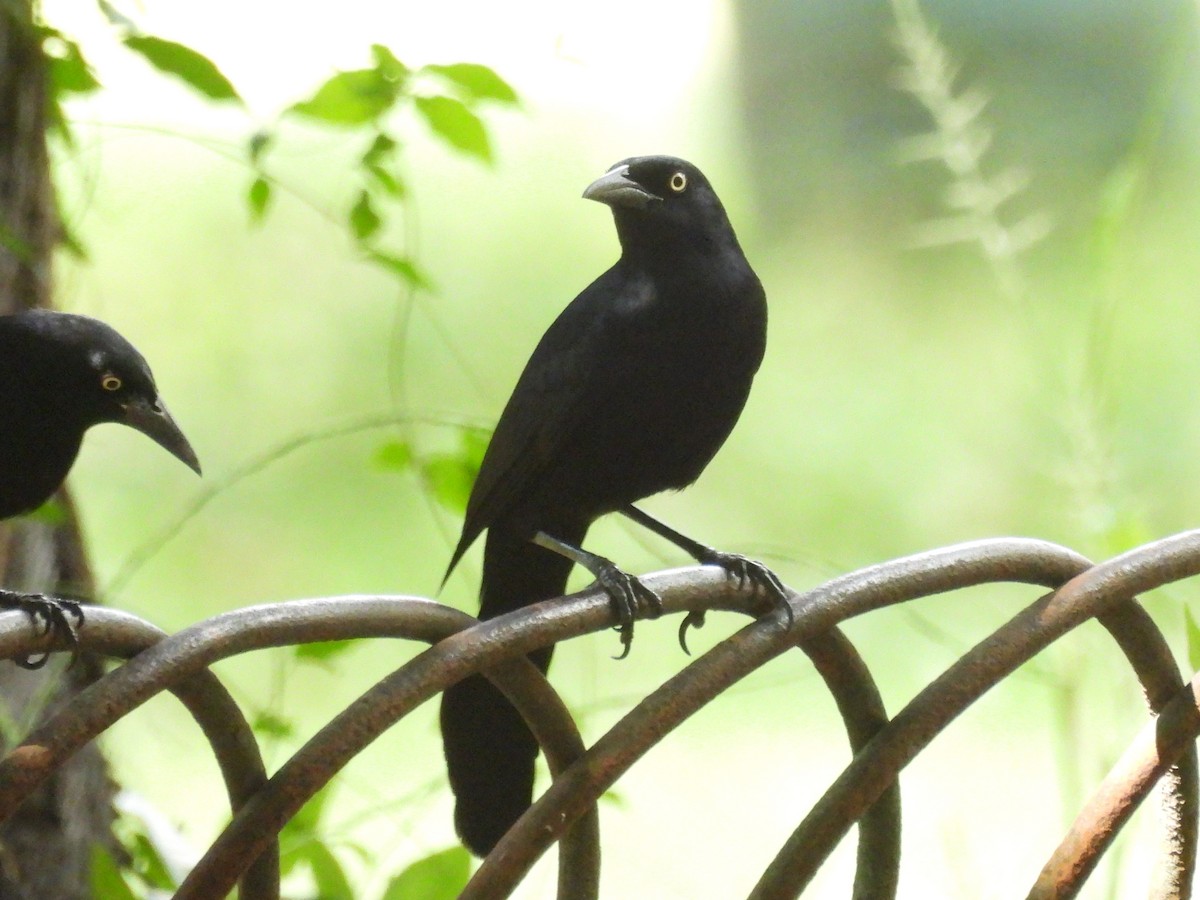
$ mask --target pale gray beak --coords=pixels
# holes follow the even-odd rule
[[[123,406],[124,417],[121,421],[128,426],[142,433],[157,443],[185,464],[199,475],[201,471],[200,463],[188,441],[161,400],[157,396],[152,403],[140,397]]]
[[[583,193],[583,198],[597,201],[613,207],[627,207],[643,209],[653,201],[661,201],[660,197],[648,191],[636,182],[627,177],[629,165],[621,165],[614,168],[588,186]]]

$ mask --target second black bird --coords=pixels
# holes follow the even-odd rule
[[[195,454],[162,402],[149,367],[139,352],[108,325],[89,317],[38,309],[0,317],[0,520],[30,511],[47,501],[60,486],[74,462],[87,428],[105,422],[122,423],[144,433],[198,473],[201,469]],[[0,606],[23,608],[49,628],[54,627],[73,640],[74,633],[63,611],[82,617],[75,603],[0,589]]]
[[[574,562],[587,564],[615,597],[625,627],[647,590],[604,560],[578,550],[592,522],[603,514],[621,510],[651,525],[631,504],[651,494],[692,484],[720,448],[741,413],[765,350],[767,315],[764,288],[746,260],[717,195],[698,168],[678,158],[654,156],[623,160],[587,188],[583,196],[611,206],[621,249],[620,259],[565,308],[534,350],[500,418],[470,496],[463,529],[449,569],[486,528],[480,618],[486,619],[563,593]],[[440,718],[460,837],[471,851],[484,856],[530,804],[537,744],[515,708],[483,676],[472,676],[445,691]],[[697,558],[726,566],[737,575],[776,586],[773,577],[758,565],[680,539]],[[552,647],[530,655],[543,672],[549,665]]]

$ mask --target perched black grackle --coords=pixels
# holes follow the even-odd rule
[[[0,317],[0,520],[36,509],[58,489],[75,460],[87,428],[106,421],[126,424],[151,438],[199,474],[201,466],[189,444],[160,399],[149,367],[137,350],[108,325],[89,317],[38,309]],[[78,603],[0,589],[0,606],[23,609],[48,629],[56,629],[73,642],[75,631],[65,615],[70,614],[81,624],[83,617]]]
[[[760,563],[716,551],[683,537],[630,505],[640,498],[693,483],[724,442],[741,413],[765,349],[767,312],[763,288],[744,256],[717,195],[698,168],[676,157],[654,156],[623,160],[587,188],[582,196],[611,206],[621,249],[620,259],[565,308],[537,345],[500,418],[470,496],[463,529],[446,575],[486,528],[480,618],[486,619],[563,593],[574,562],[586,566],[614,599],[626,652],[638,607],[661,611],[659,600],[633,577],[579,547],[591,523],[604,513],[620,511],[680,545],[700,561],[720,565],[743,582],[748,580],[786,602],[781,584]],[[475,675],[449,688],[442,699],[441,724],[459,834],[469,850],[485,856],[530,804],[538,745],[515,709],[484,677]],[[545,672],[553,647],[530,654]]]

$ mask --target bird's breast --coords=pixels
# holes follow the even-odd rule
[[[615,334],[606,356],[597,360],[578,427],[573,429],[561,456],[562,470],[552,479],[564,482],[553,489],[593,496],[598,511],[614,509],[659,491],[684,487],[696,479],[727,438],[742,411],[765,348],[765,311],[753,296],[740,304],[736,298],[705,296],[687,302],[667,302],[660,292]]]
[[[13,409],[8,409],[9,416],[0,415],[0,519],[31,511],[49,499],[65,478],[79,451],[84,428],[73,422],[62,422],[51,416],[28,417]]]

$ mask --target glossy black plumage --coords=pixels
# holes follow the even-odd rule
[[[30,310],[0,318],[0,520],[31,511],[49,499],[62,483],[76,458],[86,429],[99,423],[119,422],[141,431],[199,473],[196,456],[159,397],[151,371],[140,353],[112,328],[93,318],[44,310]],[[73,604],[0,590],[0,604],[24,608],[49,626],[62,627],[64,607],[79,615]]]
[[[693,165],[669,156],[622,160],[583,194],[611,206],[621,247],[621,258],[565,308],[537,345],[500,418],[475,483],[450,570],[484,529],[488,531],[484,554],[480,618],[487,618],[563,593],[572,562],[530,542],[539,532],[578,548],[594,519],[652,494],[693,483],[721,446],[740,415],[765,349],[767,312],[763,288],[744,256],[721,203],[703,174]],[[459,833],[470,850],[485,855],[530,803],[537,744],[513,707],[482,677],[474,675],[444,694],[441,720]],[[707,560],[724,565],[731,558],[693,543]],[[552,647],[531,657],[545,671]]]

